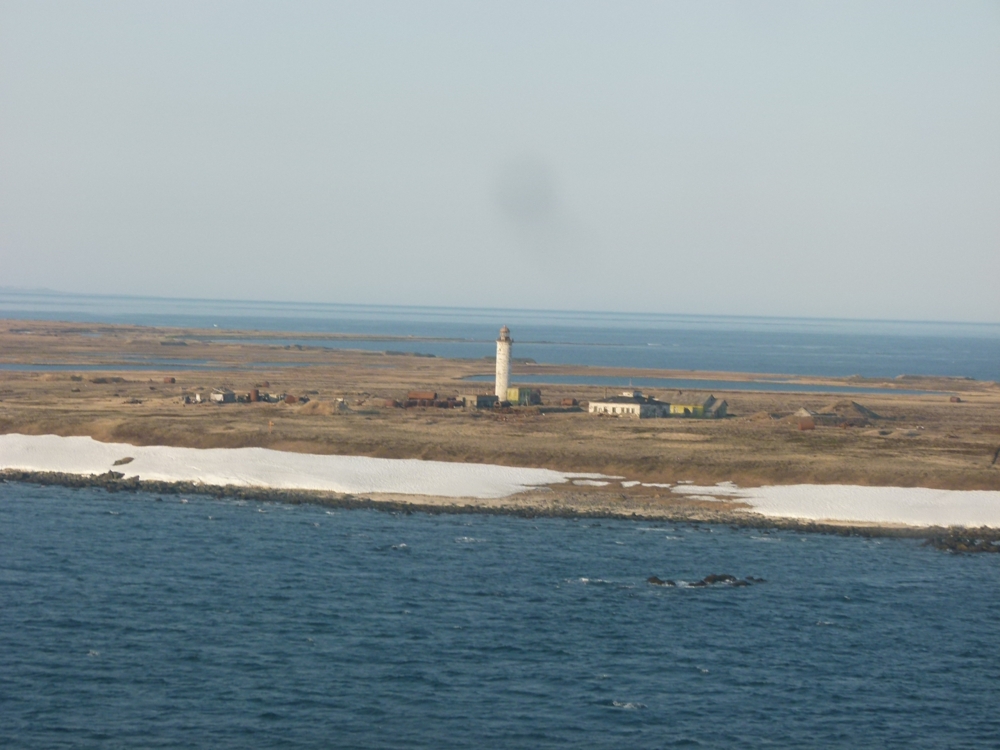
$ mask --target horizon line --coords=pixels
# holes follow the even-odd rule
[[[910,325],[960,325],[989,327],[1000,325],[1000,321],[941,320],[925,319],[863,318],[810,316],[711,313],[693,313],[551,308],[478,307],[447,305],[298,301],[275,299],[257,299],[213,297],[189,297],[65,291],[43,287],[24,287],[0,286],[0,294],[44,294],[56,296],[126,300],[155,300],[167,302],[239,303],[253,305],[271,304],[308,307],[377,308],[388,308],[400,310],[478,311],[504,313],[557,313],[582,315],[607,315],[715,319],[742,319],[764,321],[802,321],[864,323],[886,323]]]

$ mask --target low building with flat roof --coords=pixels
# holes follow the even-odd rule
[[[590,402],[588,412],[594,414],[636,417],[641,419],[650,418],[677,417],[721,418],[726,416],[728,405],[726,401],[721,401],[712,396],[702,399],[690,399],[680,403],[669,403],[658,400],[651,396],[646,396],[636,390],[627,390],[618,395]]]
[[[589,413],[614,416],[620,416],[642,419],[667,417],[670,413],[670,404],[656,400],[653,396],[644,396],[640,390],[623,391],[620,395],[608,397],[598,401],[590,401],[588,409]]]

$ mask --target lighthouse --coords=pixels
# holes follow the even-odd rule
[[[500,402],[507,401],[507,392],[509,387],[512,341],[510,337],[510,332],[507,326],[503,326],[500,330],[497,341],[495,394]]]

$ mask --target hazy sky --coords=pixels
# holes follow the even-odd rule
[[[0,2],[0,286],[45,287],[69,291],[197,297],[707,313],[1000,321],[1000,2],[539,2],[60,2]]]

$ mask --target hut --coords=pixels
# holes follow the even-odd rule
[[[209,397],[212,402],[219,403],[236,403],[236,393],[228,389],[218,388],[213,390]]]
[[[541,403],[541,389],[521,387],[508,387],[506,393],[506,400],[513,405],[537,405]]]
[[[499,401],[498,397],[493,394],[468,394],[461,396],[459,400],[463,403],[466,409],[492,409]]]

